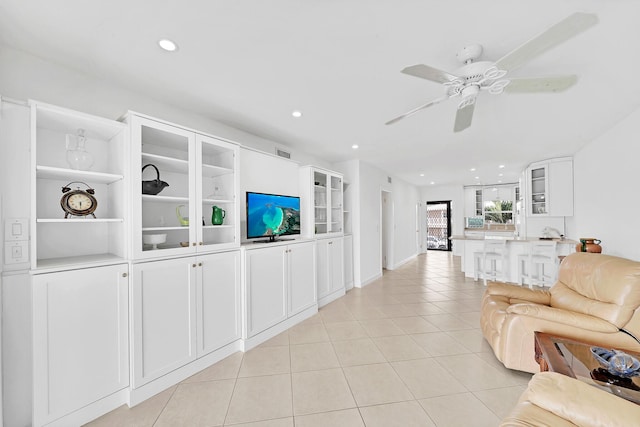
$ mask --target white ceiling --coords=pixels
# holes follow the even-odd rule
[[[520,170],[531,161],[572,154],[640,106],[640,81],[635,74],[639,67],[640,0],[491,0],[343,0],[207,0],[173,1],[0,0],[0,43],[73,68],[177,106],[332,161],[359,158],[416,185],[474,184],[478,175],[482,184],[517,181]],[[393,125],[385,127],[384,122],[443,94],[438,84],[399,73],[405,66],[422,63],[451,72],[460,66],[454,55],[460,48],[473,42],[484,45],[484,59],[495,60],[575,11],[596,13],[600,19],[597,25],[509,74],[514,78],[577,73],[578,84],[559,94],[480,94],[471,128],[459,133],[452,133],[457,102],[453,99],[420,112]],[[164,36],[175,40],[181,48],[175,53],[162,52],[155,43]],[[302,119],[291,118],[292,110],[303,111]]]

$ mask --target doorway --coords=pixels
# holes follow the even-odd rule
[[[427,227],[426,240],[426,246],[427,250],[451,251],[451,242],[449,238],[451,237],[451,201],[434,201],[432,202],[427,202],[426,211],[426,223]]]

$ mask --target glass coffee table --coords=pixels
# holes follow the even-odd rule
[[[560,373],[579,380],[640,405],[640,377],[623,378],[612,375],[598,363],[592,353],[591,348],[596,346],[539,332],[535,332],[535,358],[539,365],[541,371],[550,371]],[[625,351],[624,352],[640,360],[640,353]]]

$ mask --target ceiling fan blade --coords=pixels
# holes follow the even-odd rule
[[[441,102],[449,98],[449,96],[446,96],[433,100],[427,103],[413,109],[389,121],[384,124],[387,125],[393,124],[402,119],[414,114],[419,111]]]
[[[559,76],[535,78],[518,78],[510,79],[510,82],[504,90],[511,93],[560,92],[574,85],[577,81],[577,75],[566,75],[564,76]]]
[[[418,65],[409,66],[405,68],[401,71],[402,73],[440,83],[445,83],[460,79],[460,77],[454,75],[438,69],[422,64],[416,64]]]
[[[472,120],[475,106],[475,102],[458,109],[456,115],[454,127],[454,132],[459,132],[469,127],[470,127]]]
[[[509,53],[505,56],[497,61],[495,65],[501,70],[510,71],[522,65],[535,57],[584,31],[597,23],[598,19],[597,15],[593,14],[577,12],[571,15]]]

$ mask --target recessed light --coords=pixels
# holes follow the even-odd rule
[[[474,172],[475,170],[476,172],[476,168],[470,168],[470,171]]]
[[[425,175],[426,174],[422,173],[421,172],[420,177],[424,177]]]
[[[475,176],[477,177],[474,177],[474,179],[479,180],[480,179],[479,176]]]
[[[293,117],[298,118],[302,117],[303,113],[297,110],[296,110],[291,113]]]
[[[167,39],[162,39],[158,41],[158,44],[163,50],[171,52],[176,51],[178,47],[176,43],[171,40]]]
[[[500,177],[501,177],[504,175],[501,173],[497,175]]]
[[[497,167],[501,168],[504,168],[506,166],[502,164]]]
[[[436,182],[432,181],[431,180],[430,185],[434,185],[435,183]]]
[[[357,144],[353,144],[352,147],[352,149],[358,149],[359,147],[359,145]]]
[[[499,180],[496,182],[501,183],[502,183],[502,180]]]

